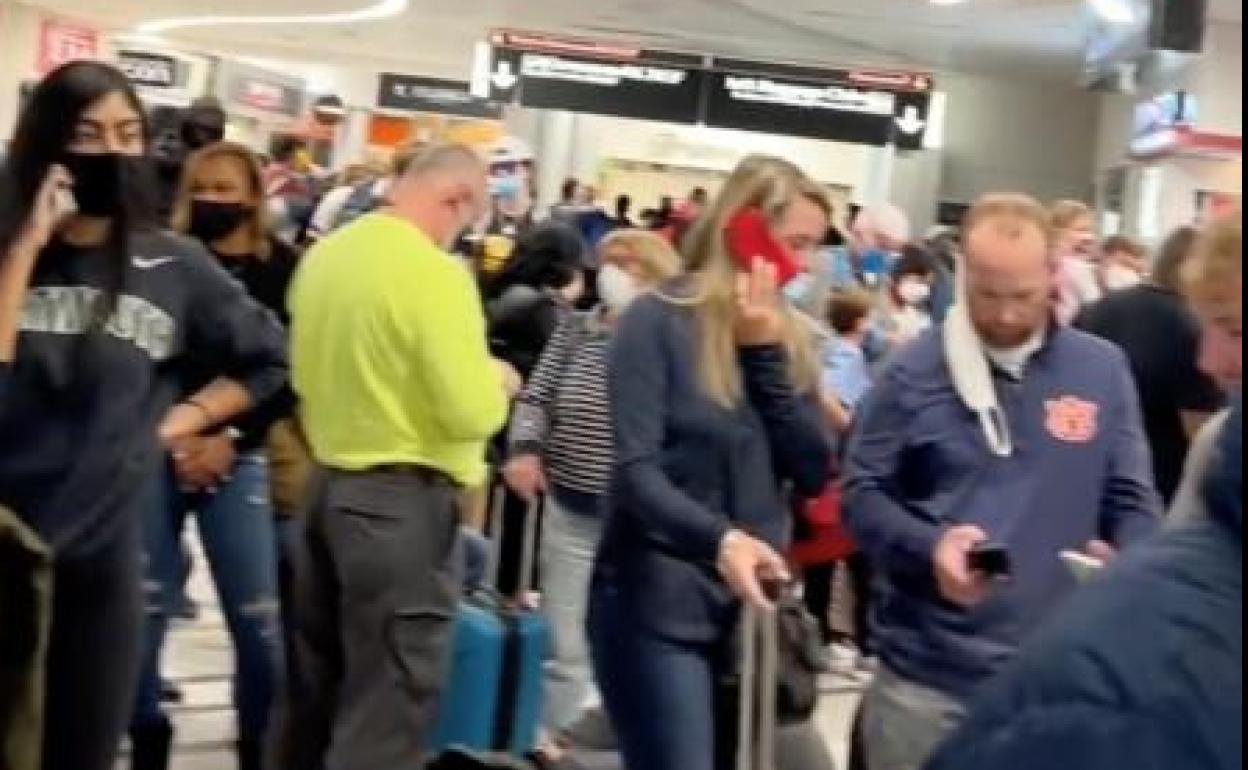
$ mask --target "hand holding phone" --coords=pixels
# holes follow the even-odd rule
[[[24,233],[34,247],[41,250],[50,240],[57,227],[68,217],[77,212],[78,208],[72,193],[73,180],[68,171],[60,165],[52,165],[47,172],[34,201]]]
[[[741,210],[730,219],[725,234],[727,247],[734,260],[743,271],[752,272],[757,262],[764,262],[774,267],[776,285],[783,288],[801,272],[799,260],[793,252],[776,239],[766,218],[760,208],[752,207]]]

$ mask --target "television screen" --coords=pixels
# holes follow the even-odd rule
[[[1199,116],[1196,98],[1183,91],[1163,94],[1136,105],[1134,117],[1134,137],[1146,136],[1164,130],[1182,127],[1190,127],[1196,124]]]

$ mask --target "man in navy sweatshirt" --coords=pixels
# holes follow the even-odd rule
[[[846,515],[851,528],[877,569],[874,627],[882,668],[863,705],[862,735],[869,770],[916,770],[963,717],[966,701],[1014,655],[1020,644],[1076,586],[1058,554],[1073,549],[1104,558],[1155,530],[1161,508],[1130,371],[1122,353],[1111,345],[1053,323],[1050,237],[1044,208],[1024,196],[1000,195],[983,199],[967,216],[958,300],[945,323],[900,352],[858,412],[859,423],[847,458]],[[1006,548],[1010,564],[1008,579],[978,571],[972,566],[972,551],[988,543]]]

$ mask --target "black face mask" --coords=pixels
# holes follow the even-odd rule
[[[90,217],[111,218],[122,212],[126,203],[127,177],[139,177],[138,168],[146,159],[117,153],[85,153],[67,152],[61,161],[74,179],[73,194],[80,214]]]
[[[191,205],[190,234],[205,243],[209,244],[233,233],[253,215],[254,211],[252,207],[239,203],[198,200],[193,200]]]

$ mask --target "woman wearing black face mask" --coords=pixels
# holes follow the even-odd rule
[[[281,240],[271,235],[263,194],[262,172],[254,153],[242,145],[222,142],[201,149],[188,160],[171,220],[175,230],[189,235],[205,244],[226,270],[243,283],[253,297],[275,313],[285,326],[289,320],[285,305],[286,292],[298,261],[298,254]]]
[[[217,425],[189,440],[170,456],[159,501],[149,509],[146,523],[147,583],[155,598],[149,604],[148,635],[131,730],[133,770],[164,770],[168,765],[173,726],[161,706],[159,660],[168,620],[178,604],[182,586],[180,536],[187,514],[193,511],[220,596],[237,661],[234,695],[238,713],[238,753],[240,770],[258,770],[280,664],[282,634],[278,631],[277,538],[270,494],[270,466],[265,442],[274,423],[291,415],[295,396],[285,388],[230,425]],[[188,161],[173,208],[172,227],[201,241],[252,296],[286,323],[285,295],[298,260],[293,250],[270,235],[262,199],[261,171],[253,154],[240,144],[218,143],[196,152]],[[183,390],[192,393],[220,371],[218,361],[198,360],[184,373]]]
[[[142,628],[140,518],[153,498],[162,449],[177,452],[205,431],[275,393],[287,376],[280,327],[196,244],[155,228],[139,193],[152,188],[146,155],[148,136],[139,101],[122,73],[104,64],[80,61],[53,72],[36,88],[20,118],[0,180],[0,506],[51,550],[54,584],[45,673],[32,682],[45,693],[41,764],[45,770],[109,770],[133,702]],[[175,404],[189,349],[201,352],[229,373]],[[39,626],[27,612],[0,603],[0,636],[10,639],[26,630],[37,641]]]

